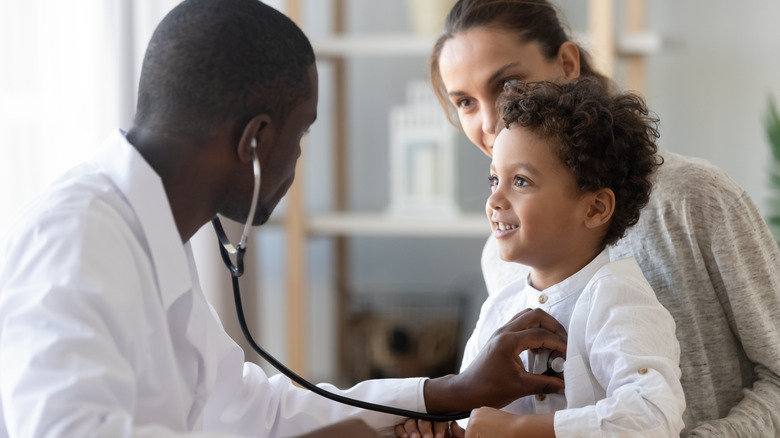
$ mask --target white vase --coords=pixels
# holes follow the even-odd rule
[[[407,0],[410,17],[415,33],[422,35],[435,35],[442,32],[445,18],[452,7],[456,2],[456,0]]]

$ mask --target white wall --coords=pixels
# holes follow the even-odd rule
[[[766,109],[768,93],[780,99],[780,2],[772,0],[730,1],[686,0],[648,1],[648,25],[669,40],[669,49],[648,59],[648,102],[661,118],[660,146],[679,153],[706,158],[723,169],[753,197],[760,207],[765,207],[767,177],[766,173],[769,147],[762,124]]]

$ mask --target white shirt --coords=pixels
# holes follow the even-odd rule
[[[625,434],[629,436],[677,436],[683,428],[682,414],[686,406],[680,382],[679,345],[675,336],[675,325],[668,311],[660,305],[633,258],[610,262],[608,253],[604,251],[580,271],[562,282],[542,291],[533,288],[528,282],[527,274],[496,293],[491,294],[483,305],[477,325],[466,346],[462,369],[468,366],[493,333],[519,311],[528,308],[540,308],[554,317],[568,330],[567,357],[564,367],[565,395],[528,396],[517,400],[503,409],[516,414],[555,413],[555,432],[557,437],[578,436],[607,436]],[[520,354],[527,370],[537,373],[545,372],[547,353],[537,354],[527,351]]]
[[[297,435],[329,423],[357,415],[377,428],[397,424],[398,418],[339,405],[292,385],[285,376],[267,377],[257,365],[245,363],[242,349],[229,338],[201,291],[189,243],[182,245],[160,178],[118,131],[108,139],[95,161],[73,169],[23,211],[0,248],[0,436],[23,437],[115,437],[222,436],[216,433],[269,437]],[[414,410],[424,410],[422,378],[365,382],[341,394]]]

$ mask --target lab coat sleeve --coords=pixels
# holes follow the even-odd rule
[[[275,375],[268,378],[261,368],[252,363],[241,363],[243,355],[239,350],[231,354],[223,354],[220,368],[234,369],[243,365],[243,372],[228,372],[213,391],[204,413],[204,427],[208,429],[225,430],[238,434],[268,437],[288,437],[303,434],[336,422],[352,418],[362,419],[375,429],[391,428],[404,421],[403,417],[377,413],[340,404],[326,399],[307,390],[296,386],[284,375]],[[383,379],[366,381],[346,390],[341,390],[330,384],[318,384],[321,388],[355,399],[417,411],[425,412],[423,393],[424,379],[420,378],[404,379]]]
[[[680,380],[679,358],[680,352],[675,333],[675,324],[670,314],[657,301],[650,287],[642,288],[635,280],[605,281],[597,279],[583,293],[576,304],[570,327],[573,331],[585,327],[580,345],[568,348],[565,369],[567,409],[555,413],[555,433],[558,438],[581,436],[617,436],[660,437],[678,436],[684,426],[682,415],[685,408],[685,401]],[[603,389],[603,399],[599,393],[599,387]],[[642,275],[636,265],[637,275]]]
[[[170,424],[134,424],[134,410],[136,406],[136,377],[132,369],[133,341],[140,334],[128,329],[128,316],[137,306],[136,297],[126,294],[105,294],[112,284],[97,280],[111,278],[124,287],[137,281],[134,277],[137,271],[128,268],[137,262],[124,251],[111,251],[106,248],[121,248],[128,243],[126,228],[114,226],[118,218],[109,214],[81,216],[61,211],[52,212],[40,220],[38,225],[21,232],[3,250],[3,265],[13,262],[14,268],[3,269],[0,279],[0,395],[3,407],[2,419],[10,437],[19,438],[50,437],[120,437],[134,438],[201,437],[228,437],[220,434],[186,433],[187,429],[172,419]],[[87,234],[101,239],[83,239],[76,238]]]
[[[3,407],[3,420],[11,437],[116,437],[137,438],[254,436],[259,437],[295,436],[352,417],[359,417],[376,428],[389,427],[402,421],[397,417],[342,406],[295,386],[284,376],[268,377],[254,364],[244,362],[243,351],[221,330],[212,331],[219,358],[217,376],[201,417],[191,424],[189,412],[169,412],[162,406],[156,420],[140,424],[135,411],[152,400],[139,398],[138,385],[157,387],[168,396],[177,391],[172,382],[160,382],[154,370],[143,369],[144,360],[138,360],[150,346],[143,344],[148,337],[138,331],[146,314],[137,293],[111,294],[110,290],[134,291],[140,271],[149,270],[148,261],[132,256],[143,251],[124,251],[120,249],[135,244],[132,235],[108,212],[91,217],[84,217],[55,214],[36,228],[21,234],[6,248],[4,264],[13,259],[16,269],[3,269],[0,296],[0,395]],[[347,396],[424,412],[423,378],[365,382],[343,392],[329,385],[323,386]],[[73,237],[86,234],[92,237],[79,241]],[[221,433],[199,433],[201,420],[203,429]],[[198,394],[180,393],[181,397],[198,397]],[[56,237],[52,237],[49,226],[57,228]]]

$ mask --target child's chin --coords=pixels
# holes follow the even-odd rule
[[[519,254],[511,248],[501,248],[501,245],[499,245],[498,255],[501,260],[507,262],[522,263],[519,259],[521,258]]]

